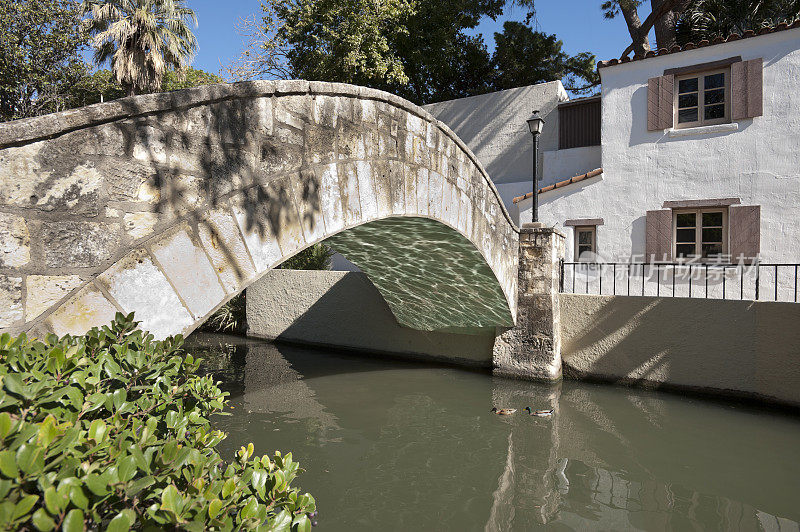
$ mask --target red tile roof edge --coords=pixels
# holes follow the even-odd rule
[[[598,70],[602,68],[658,56],[669,55],[690,50],[757,36],[767,34],[788,30],[789,29],[800,28],[800,18],[791,23],[783,22],[775,26],[762,28],[758,31],[748,30],[741,35],[734,33],[725,38],[719,36],[711,41],[703,40],[698,43],[688,43],[683,46],[676,45],[670,49],[662,48],[656,51],[652,50],[647,52],[643,55],[634,55],[633,58],[626,56],[619,59],[613,59],[605,61],[601,61],[597,63]]]
[[[541,194],[558,188],[561,188],[570,184],[580,182],[580,181],[601,175],[603,171],[602,167],[583,174],[573,177],[539,189],[537,193]],[[534,194],[532,192],[516,197],[512,200],[514,204],[529,198]]]

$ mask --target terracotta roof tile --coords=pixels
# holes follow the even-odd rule
[[[573,177],[539,189],[538,192],[540,194],[575,183],[603,174],[603,168],[599,168],[583,174]],[[529,198],[534,194],[531,192],[514,198],[513,203],[515,204]]]
[[[614,59],[597,62],[597,68],[599,69],[633,61],[637,61],[653,57],[673,54],[694,49],[756,36],[773,33],[790,29],[800,28],[800,18],[792,23],[782,22],[775,26],[760,28],[758,32],[751,30],[747,30],[741,35],[734,33],[730,35],[726,38],[721,36],[714,38],[713,41],[703,40],[697,43],[688,43],[682,46],[676,45],[669,50],[664,48],[647,51],[644,55],[638,54],[634,55],[633,58],[626,56],[619,59]]]

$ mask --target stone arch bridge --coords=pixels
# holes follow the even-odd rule
[[[108,323],[116,311],[131,312],[157,337],[190,332],[222,304],[272,268],[312,244],[324,241],[362,268],[383,295],[401,325],[422,330],[468,330],[475,327],[513,327],[516,315],[519,230],[514,226],[486,172],[464,143],[426,111],[392,94],[348,85],[297,81],[257,81],[133,97],[41,117],[0,124],[0,331],[80,335],[92,326]]]

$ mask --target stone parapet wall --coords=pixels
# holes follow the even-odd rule
[[[517,231],[484,170],[466,146],[444,125],[417,106],[384,92],[338,84],[285,81],[213,85],[165,94],[138,96],[46,116],[0,124],[0,331],[78,333],[108,321],[116,311],[133,312],[158,336],[191,331],[219,306],[271,268],[310,245],[363,224],[389,217],[430,219],[445,226],[471,242],[489,272],[482,280],[500,287],[504,301],[491,303],[495,310],[505,306],[505,322],[513,322],[516,303]],[[423,284],[427,273],[421,270],[418,281]]]

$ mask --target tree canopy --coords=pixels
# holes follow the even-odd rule
[[[596,79],[594,54],[586,52],[571,56],[562,50],[563,44],[556,36],[535,31],[520,22],[506,21],[503,27],[503,32],[495,34],[496,48],[493,57],[495,72],[493,88],[499,90],[561,79],[565,81],[565,88],[574,92],[581,92],[590,88]]]
[[[601,5],[605,17],[611,19],[621,14],[625,20],[632,42],[622,53],[623,58],[632,52],[642,55],[651,49],[648,35],[651,29],[655,30],[656,44],[657,48],[671,49],[674,45],[713,39],[719,36],[726,37],[733,33],[742,33],[748,30],[756,30],[800,17],[800,0],[650,0],[651,11],[642,22],[637,9],[644,4],[644,0],[604,0]]]
[[[66,100],[68,108],[74,108],[115,99],[126,96],[126,91],[116,80],[112,72],[106,69],[100,69],[79,79],[68,91]],[[223,82],[222,78],[214,74],[198,69],[189,67],[183,72],[168,70],[164,74],[161,91],[166,92],[203,85]]]
[[[506,0],[448,0],[440,2],[428,2],[420,0],[388,0],[381,2],[370,0],[266,0],[262,2],[263,17],[258,28],[252,20],[244,27],[251,44],[238,62],[227,71],[235,79],[251,79],[257,77],[281,78],[286,77],[353,83],[389,91],[421,104],[468,96],[525,84],[566,78],[573,81],[576,89],[594,82],[594,56],[586,53],[571,57],[562,50],[562,44],[555,36],[533,31],[526,23],[506,23],[501,34],[496,34],[497,46],[494,56],[490,54],[482,36],[471,34],[483,17],[497,18],[511,2]],[[534,15],[532,0],[515,0],[515,4],[528,8],[528,21]],[[525,47],[526,53],[513,53],[516,46]]]
[[[682,44],[704,40],[711,40],[718,36],[726,37],[733,33],[741,34],[748,30],[758,31],[762,27],[775,25],[784,21],[790,22],[800,17],[800,0],[692,0],[682,14],[676,24],[678,42]]]
[[[79,54],[87,41],[87,36],[83,31],[77,6],[72,0],[27,0],[23,1],[0,1],[0,119],[5,120],[27,117],[62,110],[68,106],[65,97],[66,90],[86,73]]]
[[[184,0],[82,0],[82,14],[87,17],[87,27],[93,37],[94,61],[98,65],[110,62],[112,71],[118,83],[124,87],[129,95],[160,90],[164,74],[170,69],[182,71],[197,49],[196,39],[190,28],[190,23],[198,24],[194,12],[186,6]]]

